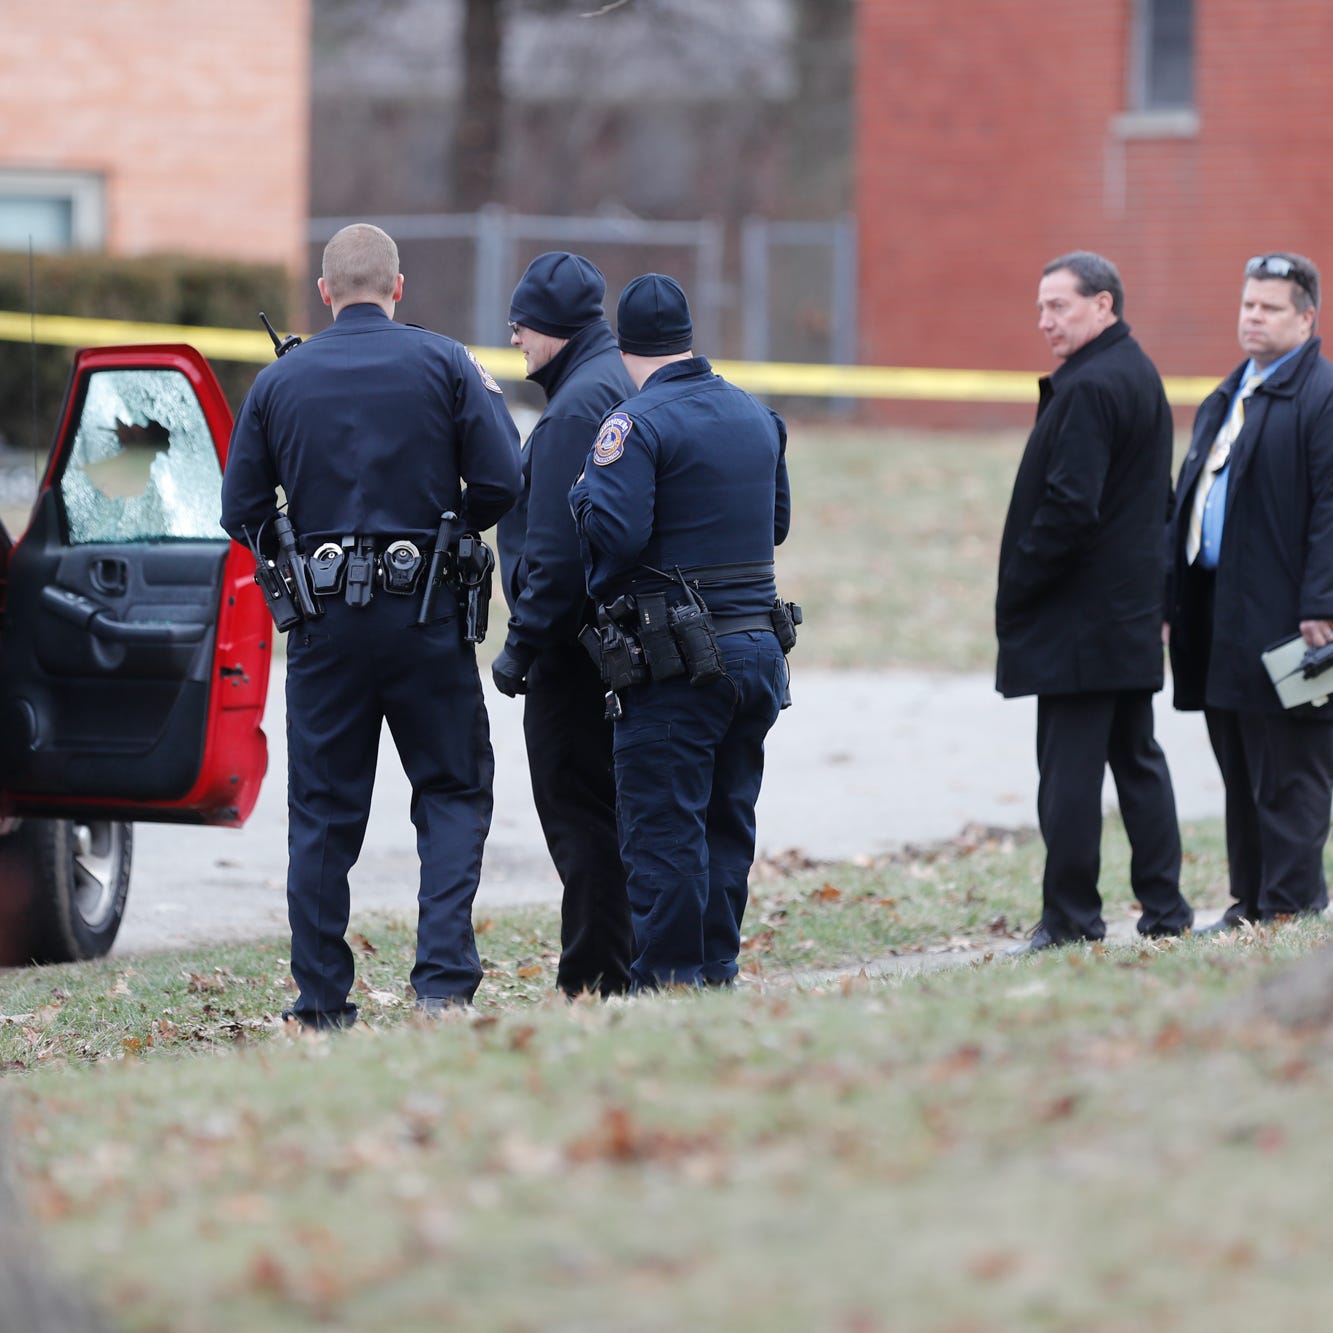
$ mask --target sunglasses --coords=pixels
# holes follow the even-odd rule
[[[1245,265],[1245,273],[1247,277],[1263,277],[1288,279],[1297,282],[1312,298],[1315,294],[1312,277],[1303,267],[1284,256],[1278,255],[1261,255],[1250,258]]]

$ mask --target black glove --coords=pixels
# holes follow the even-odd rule
[[[492,663],[492,673],[495,686],[504,695],[511,698],[526,693],[526,677],[527,667],[521,663],[519,657],[507,643]]]

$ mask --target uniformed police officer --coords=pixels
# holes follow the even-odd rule
[[[618,341],[625,365],[640,391],[606,419],[570,500],[583,541],[590,591],[599,605],[611,606],[623,595],[668,592],[678,613],[705,602],[716,634],[722,672],[712,683],[691,684],[689,674],[632,685],[622,691],[614,742],[622,856],[626,865],[635,943],[632,988],[729,983],[735,976],[755,838],[755,804],[761,785],[764,739],[779,713],[787,682],[786,662],[771,620],[776,595],[772,553],[788,532],[790,511],[783,421],[774,412],[712,372],[709,361],[692,353],[692,325],[685,293],[671,277],[649,273],[628,284],[617,307]]]
[[[602,310],[606,280],[591,260],[566,252],[550,252],[533,259],[514,290],[509,311],[511,342],[523,352],[528,378],[544,390],[548,405],[523,446],[524,495],[498,526],[500,558],[511,613],[505,645],[492,666],[494,683],[507,696],[525,693],[524,728],[534,802],[563,889],[558,987],[570,997],[589,990],[608,996],[628,989],[632,939],[624,872],[617,839],[611,725],[604,718],[600,674],[576,637],[592,619],[578,538],[568,503],[568,491],[581,470],[601,421],[614,406],[635,391]]]
[[[366,827],[382,721],[387,721],[412,788],[411,812],[421,861],[417,958],[411,976],[419,1008],[428,1014],[469,1002],[482,976],[470,916],[492,809],[493,760],[473,645],[464,641],[455,607],[437,623],[417,626],[423,577],[388,579],[384,557],[393,544],[403,574],[416,550],[423,566],[447,510],[473,532],[488,528],[514,503],[520,484],[516,430],[496,383],[466,349],[449,338],[393,320],[404,282],[394,241],[376,226],[357,224],[341,229],[326,245],[318,289],[335,322],[261,371],[236,418],[224,480],[222,524],[232,537],[271,550],[279,485],[304,553],[323,547],[331,570],[345,564],[330,594],[317,597],[320,614],[291,630],[286,651],[291,968],[300,996],[285,1016],[315,1028],[346,1026],[355,1020],[353,955],[344,937],[349,917],[348,872],[358,857]]]

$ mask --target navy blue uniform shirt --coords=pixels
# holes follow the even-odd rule
[[[714,374],[706,358],[694,357],[665,365],[648,378],[640,391],[604,420],[583,476],[570,491],[570,501],[582,539],[590,590],[595,600],[605,605],[643,579],[646,566],[670,573],[672,569],[771,561],[775,546],[786,538],[790,520],[790,494],[785,460],[786,430],[781,417],[747,393]],[[770,610],[777,592],[771,577],[759,581],[740,579],[702,588],[704,600],[716,615],[740,615]]]
[[[374,303],[343,307],[333,324],[260,371],[234,424],[222,493],[222,527],[239,542],[275,514],[275,488],[285,489],[291,523],[306,545],[351,534],[409,538],[430,544],[446,509],[459,513],[468,529],[484,530],[512,506],[521,488],[517,431],[497,384],[461,344],[440,334],[396,322]],[[460,477],[468,485],[465,505],[460,494]]]

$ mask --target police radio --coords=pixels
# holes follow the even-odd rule
[[[323,615],[323,608],[314,592],[308,567],[298,548],[296,536],[290,520],[285,514],[279,513],[273,519],[278,552],[277,559],[272,561],[265,558],[256,539],[251,536],[248,527],[242,528],[255,560],[254,579],[265,599],[277,629],[281,632],[289,630],[304,620],[314,620]]]
[[[265,313],[261,311],[259,317],[274,344],[274,355],[279,358],[289,351],[302,344],[302,340],[299,336],[292,334],[280,339],[278,335]]]

